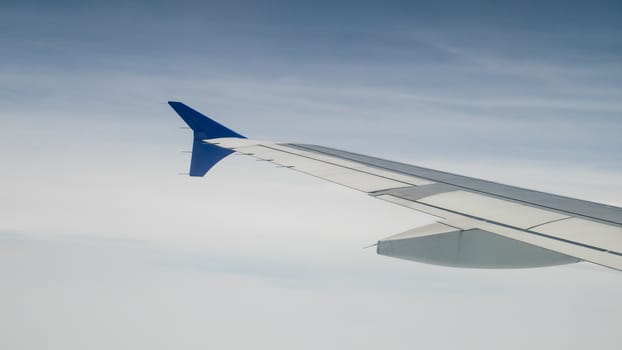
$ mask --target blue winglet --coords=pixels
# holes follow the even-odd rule
[[[224,126],[182,103],[174,101],[167,102],[187,124],[193,130],[194,136],[192,156],[189,176],[204,176],[210,168],[211,168],[219,161],[234,151],[203,142],[202,140],[207,139],[226,137],[247,138],[242,135]]]

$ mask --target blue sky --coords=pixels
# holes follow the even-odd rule
[[[430,222],[430,218],[321,181],[237,156],[228,157],[203,180],[176,175],[187,170],[189,158],[177,152],[190,147],[190,135],[165,101],[182,100],[249,137],[320,144],[610,204],[622,205],[622,6],[617,1],[385,2],[138,2],[7,2],[0,4],[0,137],[3,191],[0,200],[0,274],[4,279],[0,296],[0,344],[10,349],[126,347],[245,348],[251,345],[275,348],[376,347],[447,349],[612,347],[622,340],[616,327],[622,319],[622,306],[612,302],[622,291],[619,273],[586,264],[522,271],[457,270],[391,260],[360,248],[386,236]]]
[[[154,103],[173,98],[196,103],[214,115],[239,120],[248,133],[271,137],[316,140],[328,131],[337,134],[353,132],[348,116],[356,114],[365,129],[352,133],[369,139],[378,131],[404,141],[399,147],[412,147],[411,137],[422,137],[420,144],[436,143],[443,136],[452,140],[427,151],[476,153],[487,155],[494,152],[531,159],[548,155],[552,158],[574,161],[577,155],[599,167],[620,164],[618,139],[620,104],[620,11],[618,3],[542,2],[472,3],[460,6],[450,2],[424,4],[416,2],[392,3],[355,2],[336,5],[287,2],[232,2],[225,5],[209,2],[161,2],[147,6],[137,2],[77,3],[8,5],[3,14],[3,102],[7,114],[51,108],[65,115],[79,111],[92,116],[94,111],[115,119],[130,118],[137,122],[163,109]],[[419,134],[403,126],[414,121],[433,127]],[[508,142],[517,132],[530,135],[527,140]],[[312,133],[309,123],[317,123],[323,133]],[[289,114],[290,123],[279,116]]]

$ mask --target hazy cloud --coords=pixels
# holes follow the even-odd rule
[[[618,1],[553,1],[401,2],[191,1],[181,2],[9,1],[0,6],[0,139],[3,189],[0,198],[0,310],[0,346],[13,349],[51,348],[66,349],[126,347],[175,348],[404,348],[448,349],[523,348],[575,349],[611,347],[621,342],[616,326],[622,318],[622,308],[612,301],[622,290],[617,272],[586,264],[522,271],[459,270],[410,263],[376,256],[373,249],[361,249],[380,238],[430,222],[431,218],[304,175],[238,156],[227,158],[203,180],[175,175],[187,170],[189,158],[177,152],[190,146],[190,134],[164,102],[175,99],[184,101],[254,138],[317,143],[555,193],[621,205],[622,181],[622,74],[622,9]]]

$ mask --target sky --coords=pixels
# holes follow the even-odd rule
[[[240,156],[228,156],[203,179],[179,175],[188,171],[191,134],[165,102],[181,100],[251,138],[318,144],[622,207],[622,6],[619,1],[377,1],[179,1],[8,1],[0,2],[0,244],[0,347],[10,349],[108,349],[112,348],[187,349],[293,348],[560,349],[613,348],[622,341],[617,325],[622,322],[621,273],[586,263],[527,270],[482,270],[445,268],[391,259],[364,248],[382,238],[435,221],[429,217],[320,180]]]

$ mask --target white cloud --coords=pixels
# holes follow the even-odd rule
[[[395,31],[376,28],[361,32],[376,39],[355,43],[356,35],[316,41],[299,52],[289,36],[314,34],[312,27],[283,38],[261,25],[192,21],[177,17],[156,22],[151,18],[116,18],[112,26],[101,13],[59,21],[57,14],[7,13],[3,26],[40,19],[44,24],[0,37],[7,53],[0,65],[2,111],[0,115],[0,180],[5,185],[0,196],[0,330],[0,346],[13,349],[154,348],[351,348],[440,349],[523,348],[576,349],[613,347],[622,340],[616,328],[622,318],[622,307],[615,300],[622,290],[617,272],[586,264],[520,271],[457,270],[390,259],[361,248],[378,239],[431,221],[428,217],[313,178],[241,157],[229,157],[200,180],[175,175],[188,167],[188,157],[177,152],[190,146],[189,132],[175,129],[182,124],[164,102],[170,99],[183,100],[248,136],[318,143],[554,193],[620,205],[620,86],[612,69],[618,66],[615,53],[585,52],[602,65],[581,65],[554,55],[515,57],[491,44],[459,40],[462,28],[417,28],[415,42]],[[545,55],[554,51],[537,45],[529,47]],[[209,30],[234,27],[236,34]],[[325,52],[306,56],[316,46]]]

